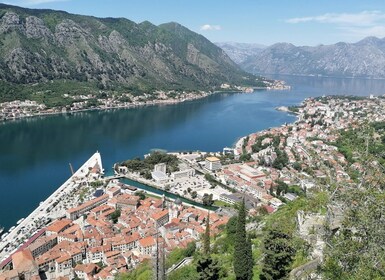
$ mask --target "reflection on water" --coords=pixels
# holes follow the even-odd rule
[[[204,99],[167,106],[155,106],[140,108],[89,112],[27,119],[0,124],[0,226],[10,227],[19,219],[25,216],[70,176],[69,162],[76,168],[97,150],[101,152],[105,169],[109,171],[114,162],[120,161],[147,153],[154,147],[171,151],[190,150],[218,151],[227,146],[231,146],[239,137],[253,132],[293,121],[295,117],[275,110],[277,106],[297,104],[307,97],[328,94],[355,94],[364,95],[385,93],[385,81],[379,80],[316,78],[285,76],[276,76],[292,86],[292,91],[259,91],[249,94],[217,94]]]

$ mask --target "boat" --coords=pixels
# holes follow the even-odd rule
[[[21,218],[21,219],[17,221],[17,225],[19,225],[23,220],[24,222],[24,218]]]
[[[4,229],[4,227],[0,227],[0,235],[3,233]]]
[[[12,226],[9,230],[9,232],[12,232],[15,228],[15,226]]]

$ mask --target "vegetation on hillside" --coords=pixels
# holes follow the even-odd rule
[[[1,83],[0,102],[18,99],[33,99],[34,92],[47,92],[57,100],[45,105],[52,106],[57,103],[62,105],[62,94],[75,94],[78,90],[71,88],[71,84],[77,85],[80,91],[91,91],[94,95],[101,91],[114,92],[123,92],[137,95],[145,93],[152,94],[157,90],[193,91],[202,90],[209,91],[218,90],[223,83],[245,86],[266,86],[263,79],[244,72],[218,47],[203,37],[176,23],[169,23],[156,26],[146,21],[138,24],[125,18],[101,18],[77,15],[59,11],[27,9],[0,3],[0,16],[2,32],[0,34],[0,77]],[[69,85],[61,84],[68,81]]]

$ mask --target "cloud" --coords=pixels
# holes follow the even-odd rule
[[[200,30],[207,31],[214,31],[221,30],[221,26],[220,25],[216,25],[204,24],[206,25],[202,25],[200,28]]]
[[[364,11],[357,13],[327,13],[322,15],[305,17],[300,17],[287,19],[285,22],[292,24],[297,24],[313,22],[324,24],[334,24],[336,29],[342,31],[344,36],[354,39],[360,38],[368,36],[385,37],[385,13],[376,10],[374,11]]]

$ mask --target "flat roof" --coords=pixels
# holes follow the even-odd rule
[[[211,162],[220,161],[220,159],[216,157],[212,156],[213,157],[208,157],[205,159]]]

